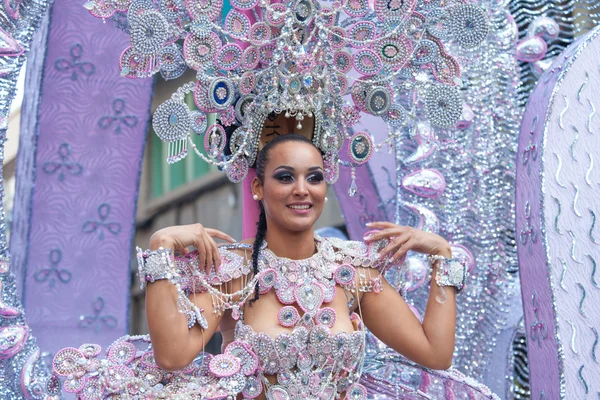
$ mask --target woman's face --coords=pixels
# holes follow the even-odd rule
[[[323,159],[319,151],[313,146],[306,143],[290,141],[278,145],[270,150],[268,162],[265,168],[264,181],[262,187],[256,179],[254,189],[263,203],[269,227],[277,226],[281,229],[296,232],[300,232],[312,228],[322,212],[327,189],[324,177]]]

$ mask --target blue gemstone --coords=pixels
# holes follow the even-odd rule
[[[173,126],[177,124],[178,122],[178,118],[177,114],[174,113],[169,116],[169,125]]]

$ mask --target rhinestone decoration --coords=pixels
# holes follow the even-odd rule
[[[209,368],[212,373],[219,377],[228,377],[233,375],[237,373],[241,370],[241,366],[239,360],[233,356],[229,354],[218,354],[212,358],[209,364]]]
[[[360,73],[364,75],[372,75],[376,74],[381,70],[382,66],[381,60],[374,51],[367,49],[363,49],[356,53],[353,60],[353,65],[356,70]]]
[[[436,126],[443,128],[448,128],[453,126],[459,119],[462,113],[462,104],[458,89],[451,87],[439,85],[435,85],[430,87],[426,94],[425,99],[426,112],[431,123]]]
[[[198,135],[202,135],[205,133],[207,126],[207,118],[205,114],[199,111],[190,111],[191,125],[191,130]]]
[[[229,35],[237,39],[245,38],[248,34],[251,25],[248,17],[244,14],[236,10],[231,10],[227,15],[225,22],[225,27]]]
[[[183,48],[184,59],[189,67],[195,70],[202,70],[206,68],[210,68],[214,65],[213,61],[216,54],[221,46],[221,42],[217,35],[211,32],[209,35],[202,37],[192,34],[188,35],[184,41]]]
[[[427,16],[426,20],[428,33],[437,38],[443,40],[448,40],[451,36],[451,32],[450,28],[451,24],[451,19],[449,14],[446,10],[442,9],[433,9]]]
[[[221,68],[225,70],[233,70],[237,68],[240,64],[242,55],[242,49],[236,44],[227,44],[219,49],[216,56],[216,64]]]
[[[348,286],[353,284],[355,280],[356,274],[354,267],[348,264],[342,264],[335,270],[334,274],[334,278],[337,284],[344,286]]]
[[[370,135],[364,132],[357,132],[351,139],[349,145],[349,150],[348,152],[352,160],[357,164],[363,164],[367,162],[370,158],[373,152],[373,143],[372,139]]]
[[[403,125],[407,118],[407,113],[405,109],[400,105],[393,104],[389,109],[388,112],[384,115],[384,119],[388,125],[394,127],[398,127]]]
[[[63,348],[54,356],[52,366],[55,373],[61,376],[80,376],[85,371],[79,361],[85,358],[83,354],[78,350],[74,348]]]
[[[215,158],[221,155],[226,145],[226,141],[227,137],[225,130],[220,124],[214,124],[209,126],[204,137],[204,148],[209,157]]]
[[[390,91],[384,87],[375,87],[369,91],[366,100],[367,111],[371,114],[380,116],[386,114],[389,110],[391,106],[392,100]]]
[[[100,345],[94,344],[84,344],[80,346],[78,350],[82,353],[84,357],[88,358],[92,358],[95,357],[100,354],[102,349]]]
[[[170,142],[185,139],[192,125],[192,120],[189,108],[183,103],[172,100],[170,100],[158,106],[154,114],[153,121],[153,128],[158,137],[164,141]]]
[[[187,70],[187,66],[183,57],[182,50],[178,44],[171,44],[163,49],[160,54],[160,72],[165,80],[171,80],[180,77]]]
[[[418,65],[426,64],[431,63],[437,58],[439,54],[439,50],[437,45],[434,41],[428,40],[421,40],[414,50],[413,55],[413,62]]]
[[[242,58],[242,64],[243,68],[250,70],[256,68],[260,60],[259,57],[259,53],[257,48],[255,47],[249,47],[244,50],[244,52]]]
[[[378,44],[380,58],[385,63],[393,65],[396,68],[402,68],[404,64],[410,57],[413,51],[413,47],[411,42],[405,35],[398,35],[400,36],[383,39]]]
[[[300,318],[298,311],[295,307],[291,306],[286,306],[281,308],[278,314],[278,318],[279,324],[285,327],[294,327]]]
[[[351,17],[362,17],[366,15],[369,11],[369,5],[367,0],[348,0],[343,2],[345,3],[343,8],[346,13]]]
[[[376,15],[383,21],[404,21],[413,11],[417,4],[417,0],[408,0],[404,1],[400,0],[376,0],[374,1]]]
[[[375,24],[369,21],[363,21],[353,24],[348,30],[347,40],[351,46],[358,48],[366,47],[368,43],[374,40],[376,33],[376,29]]]
[[[342,51],[340,51],[335,54],[334,59],[334,63],[336,67],[339,72],[344,73],[349,72],[352,67],[352,57],[348,52]]]
[[[245,159],[240,157],[234,161],[227,167],[226,172],[227,176],[231,182],[235,183],[239,183],[244,180],[248,172],[248,163]]]
[[[136,354],[136,349],[134,345],[130,343],[125,341],[121,341],[114,344],[110,347],[107,353],[107,356],[109,360],[117,364],[127,364],[131,362],[135,358]]]
[[[213,81],[210,86],[208,91],[209,95],[209,100],[212,106],[216,109],[221,110],[225,109],[231,105],[235,99],[234,94],[235,90],[233,84],[229,79],[225,78],[220,78]]]
[[[335,311],[331,308],[327,307],[320,310],[315,317],[317,323],[328,327],[329,328],[333,328],[337,319]]]
[[[231,5],[235,8],[239,10],[249,10],[255,7],[258,1],[259,0],[231,0]]]
[[[223,0],[185,0],[185,6],[190,16],[194,19],[208,18],[211,21],[215,19],[220,16],[223,5]]]
[[[271,269],[266,270],[261,272],[259,276],[259,293],[264,294],[271,290],[276,283],[277,274],[275,270]]]
[[[255,23],[252,27],[250,31],[249,38],[252,44],[259,46],[265,44],[271,40],[271,28],[265,23]]]

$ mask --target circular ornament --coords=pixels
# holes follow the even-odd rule
[[[161,382],[163,378],[163,374],[160,369],[156,368],[149,368],[147,367],[138,372],[140,378],[146,383],[150,386],[154,386]]]
[[[273,54],[276,48],[277,47],[273,44],[265,44],[259,48],[259,59],[262,64],[266,66],[268,66],[271,62],[273,58]]]
[[[197,107],[202,111],[208,113],[218,112],[218,110],[213,107],[209,101],[208,94],[208,90],[209,82],[203,79],[199,79],[196,84],[194,91],[194,101]]]
[[[329,328],[333,328],[334,325],[336,321],[336,313],[334,309],[327,307],[318,311],[315,317],[316,320],[318,324],[323,325]]]
[[[226,170],[226,174],[229,180],[234,183],[239,183],[245,179],[247,175],[248,171],[248,163],[246,158],[240,156],[229,165]]]
[[[345,0],[343,7],[344,11],[351,17],[359,18],[365,16],[369,11],[369,5],[367,0]]]
[[[312,21],[314,13],[314,8],[313,3],[309,0],[297,0],[293,8],[293,13],[294,11],[295,18],[300,24],[304,25],[308,25]]]
[[[215,57],[215,64],[220,68],[228,71],[232,70],[236,68],[240,65],[242,54],[242,49],[236,44],[231,43],[227,44],[219,49]]]
[[[93,3],[93,8],[89,11],[94,17],[99,18],[106,19],[111,17],[116,11],[112,3],[108,2],[99,2],[97,3]]]
[[[348,89],[348,80],[345,76],[339,75],[338,74],[336,78],[337,82],[337,89],[336,91],[334,86],[332,91],[339,93],[340,95],[344,95],[347,93]]]
[[[380,116],[385,114],[389,111],[392,101],[392,97],[390,92],[388,88],[382,87],[375,87],[369,91],[366,100],[366,104],[368,112],[374,115]]]
[[[448,40],[451,36],[451,29],[450,31],[451,21],[450,15],[445,9],[437,8],[430,11],[427,15],[426,20],[427,32],[433,36],[441,40]]]
[[[364,49],[357,52],[354,57],[353,61],[353,65],[356,70],[361,74],[366,75],[374,75],[378,73],[382,68],[382,64],[381,60],[374,51],[368,49]]]
[[[369,76],[363,76],[353,84],[350,91],[352,99],[355,105],[359,110],[364,112],[368,112],[366,105],[366,98],[370,89],[371,85],[368,81],[371,77]]]
[[[240,81],[238,89],[239,89],[240,93],[246,95],[250,93],[254,89],[256,81],[255,78],[255,74],[251,71],[247,71],[240,76]]]
[[[223,0],[185,0],[185,6],[192,20],[201,19],[199,18],[203,17],[207,18],[212,21],[221,15],[221,10],[223,6]]]
[[[489,29],[488,21],[485,13],[481,7],[471,4],[463,4],[456,7],[451,10],[450,30],[454,38],[462,47],[471,48],[478,46],[484,41],[488,33]]]
[[[457,88],[444,85],[432,85],[427,91],[425,95],[425,107],[427,116],[430,122],[434,125],[441,128],[451,128],[460,119],[462,112],[462,103],[460,93]]]
[[[286,12],[286,8],[284,4],[280,3],[276,3],[274,4],[270,4],[270,6],[267,10],[265,20],[269,25],[274,27],[278,27],[282,26],[285,20]]]
[[[246,398],[254,399],[258,397],[262,393],[263,389],[262,384],[260,380],[254,376],[248,376],[247,378],[246,385],[243,391],[242,390],[242,395]]]
[[[289,90],[292,94],[298,94],[300,91],[302,87],[302,85],[299,78],[298,77],[294,77],[289,80],[288,88]]]
[[[422,37],[425,30],[425,17],[418,13],[413,13],[408,19],[405,24],[404,32],[407,37],[416,42],[420,41]]]
[[[63,387],[66,392],[71,393],[76,393],[82,390],[86,381],[85,377],[81,377],[71,376],[65,379]]]
[[[52,368],[55,373],[61,376],[79,375],[85,372],[79,361],[85,358],[83,354],[77,349],[73,348],[63,348],[54,356],[52,364]]]
[[[348,30],[348,41],[352,47],[358,48],[362,48],[367,47],[371,44],[375,37],[376,33],[376,27],[374,23],[369,21],[361,21],[352,25]]]
[[[367,398],[367,392],[366,388],[362,385],[358,383],[355,383],[350,386],[346,391],[348,400],[366,400]]]
[[[338,51],[334,56],[334,64],[338,72],[345,73],[349,72],[352,67],[352,56],[348,52],[342,51]]]
[[[251,70],[255,69],[258,64],[260,60],[259,57],[259,53],[257,48],[253,46],[250,46],[245,49],[243,54],[241,63],[243,68],[247,70]]]
[[[258,0],[231,0],[231,5],[235,8],[239,10],[250,10],[256,6],[258,2]]]
[[[259,293],[264,294],[271,290],[276,283],[277,279],[277,274],[275,270],[270,268],[261,272],[258,278],[259,288]]]
[[[271,29],[266,23],[262,22],[257,22],[250,28],[249,38],[252,44],[258,46],[262,45],[271,40]]]
[[[235,99],[235,89],[232,81],[227,78],[222,77],[214,79],[210,85],[208,92],[208,97],[209,101],[213,107],[219,110],[223,110],[230,106]]]
[[[418,65],[422,65],[432,63],[435,61],[439,54],[439,49],[438,44],[431,40],[423,39],[418,43],[414,49],[412,61]]]
[[[321,18],[321,22],[323,26],[327,27],[331,27],[335,22],[336,14],[331,8],[327,7],[323,7],[320,9],[320,13],[319,17]]]
[[[185,38],[183,46],[183,52],[185,60],[189,67],[195,70],[199,70],[206,69],[214,65],[214,58],[221,46],[221,41],[215,33],[211,32],[209,35],[202,37],[192,34],[189,35]]]
[[[325,153],[332,152],[337,152],[342,147],[344,139],[342,132],[338,128],[322,136],[322,142],[320,147]]]
[[[245,38],[248,34],[250,29],[251,23],[247,16],[239,11],[234,9],[232,9],[227,15],[224,24],[226,30],[229,35],[234,38],[239,39]]]
[[[343,28],[339,27],[335,27],[331,29],[330,28],[328,36],[328,41],[332,48],[339,49],[345,46],[347,33]]]
[[[233,106],[229,106],[228,108],[224,110],[219,113],[218,118],[222,126],[227,127],[228,127],[234,124],[236,120],[236,116],[235,111]]]
[[[184,17],[183,12],[183,5],[181,0],[159,0],[158,3],[159,10],[167,19],[171,21]],[[119,5],[123,11],[126,11],[129,4],[130,4],[130,0],[113,0],[112,2],[116,7],[116,3],[122,3]]]
[[[378,44],[379,54],[380,59],[385,63],[391,65],[396,69],[403,66],[409,58],[413,51],[412,43],[404,34],[392,37],[381,40]]]
[[[85,382],[84,386],[81,392],[79,392],[80,399],[85,400],[99,400],[103,398],[103,394],[104,390],[102,384],[97,376],[93,376],[95,377],[88,378]]]
[[[378,18],[383,21],[397,20],[403,21],[412,14],[417,4],[417,0],[375,0],[375,12]]]
[[[154,57],[150,55],[144,55],[137,53],[130,47],[127,47],[121,55],[120,60],[121,75],[130,78],[148,77],[157,72],[160,68],[160,64],[153,61]]]
[[[252,95],[245,95],[240,98],[237,102],[235,106],[236,117],[238,121],[243,122],[246,114],[253,102],[256,96]]]
[[[152,126],[157,136],[163,141],[170,142],[185,139],[191,127],[192,122],[189,107],[184,103],[170,99],[157,107],[152,119]]]
[[[358,132],[352,136],[349,143],[349,147],[348,152],[352,160],[357,164],[361,165],[369,161],[371,157],[374,147],[372,139],[370,135],[364,132]]]
[[[334,272],[334,279],[336,283],[342,286],[349,286],[354,284],[356,275],[356,271],[354,267],[349,264],[341,264]]]
[[[129,380],[135,376],[134,372],[128,367],[123,365],[119,365],[115,366],[112,366],[107,369],[105,373],[106,381],[108,386],[114,390],[119,388],[123,383]]]
[[[233,133],[230,138],[229,142],[229,146],[231,154],[236,154],[244,143],[246,139],[246,132],[243,127],[238,127]]]
[[[216,158],[222,154],[226,144],[227,139],[225,129],[219,124],[214,124],[209,126],[204,137],[204,147],[206,152],[208,156],[212,158]]]
[[[278,316],[278,320],[281,326],[288,327],[294,327],[300,318],[299,312],[295,307],[291,306],[285,306],[280,309]]]
[[[206,115],[202,111],[195,110],[190,113],[191,121],[192,121],[191,125],[191,129],[195,134],[200,135],[204,134],[206,130],[207,126],[207,119]]]
[[[116,364],[127,364],[132,361],[135,357],[136,353],[136,348],[132,343],[124,341],[119,341],[110,346],[108,350],[107,357],[110,361]]]
[[[209,370],[213,373],[218,377],[222,378],[231,376],[235,374],[240,371],[241,367],[240,363],[238,359],[229,354],[218,354],[213,357],[209,364]]]
[[[79,347],[79,351],[87,358],[91,358],[95,357],[101,353],[102,347],[97,344],[84,344]]]
[[[132,48],[137,52],[144,54],[157,54],[161,51],[169,37],[168,28],[168,23],[163,15],[156,11],[146,11],[130,20],[131,38]]]
[[[390,126],[394,127],[398,127],[403,126],[407,118],[407,112],[401,105],[395,104],[390,106],[389,110],[382,116],[383,120]]]
[[[160,54],[159,62],[161,75],[167,80],[175,79],[181,76],[187,68],[181,49],[178,45],[173,43],[163,48]]]

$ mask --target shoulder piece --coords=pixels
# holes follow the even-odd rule
[[[244,256],[235,253],[234,250],[252,250],[252,246],[248,244],[238,243],[235,244],[220,246],[219,250],[221,258],[221,266],[217,272],[213,266],[209,274],[199,269],[198,255],[198,251],[193,251],[182,257],[175,257],[175,265],[182,278],[182,288],[187,291],[198,291],[207,283],[211,285],[219,285],[241,277],[248,274],[251,270],[251,266]]]
[[[386,239],[379,240],[375,242],[367,243],[359,241],[353,241],[336,238],[324,238],[316,236],[317,241],[321,244],[321,249],[327,259],[336,264],[349,264],[355,267],[361,267],[378,269],[383,272],[390,268],[391,264],[386,260],[379,260],[379,253],[390,241]]]

